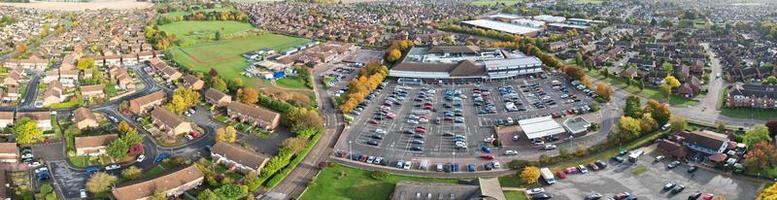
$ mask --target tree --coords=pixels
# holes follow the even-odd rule
[[[25,54],[27,52],[28,48],[26,44],[22,43],[16,46],[16,51],[20,54]]]
[[[143,136],[138,133],[135,129],[131,129],[131,131],[126,132],[121,138],[128,146],[132,146],[133,145],[142,143],[143,139]]]
[[[651,114],[649,113],[644,113],[641,119],[640,120],[640,125],[641,133],[646,133],[650,132],[654,130],[658,127],[657,121],[653,119]]]
[[[659,86],[659,90],[664,97],[664,98],[668,100],[671,96],[672,88],[671,86],[665,83]]]
[[[540,176],[540,170],[538,167],[532,166],[528,166],[523,169],[520,175],[521,179],[525,182],[524,183],[532,185],[537,183]]]
[[[723,121],[719,121],[717,124],[718,133],[719,132],[725,132],[726,130],[727,124]]]
[[[140,176],[143,170],[135,166],[130,166],[130,167],[122,171],[122,175],[125,179],[129,179],[131,180],[136,178]]]
[[[395,62],[401,58],[402,54],[400,50],[398,49],[390,49],[386,55],[386,60],[389,62]]]
[[[213,192],[213,191],[209,189],[206,189],[204,190],[198,194],[197,199],[204,200],[220,200],[219,196]]]
[[[687,129],[688,124],[685,118],[680,116],[675,115],[671,115],[669,123],[671,124],[672,131],[675,132],[683,131],[683,130]]]
[[[748,148],[752,148],[754,144],[764,141],[770,141],[771,139],[769,136],[769,132],[767,127],[762,125],[758,125],[751,127],[751,129],[745,132],[745,133],[742,137],[742,142],[748,146]]]
[[[237,138],[237,132],[234,127],[230,126],[228,126],[224,128],[220,128],[216,130],[216,141],[231,143],[235,142]]]
[[[226,82],[219,77],[217,76],[212,78],[211,87],[216,90],[223,92],[227,92],[227,89],[228,87]]]
[[[599,82],[596,89],[597,94],[603,98],[607,101],[609,101],[613,92],[613,90],[610,86],[603,82]]]
[[[324,124],[323,119],[317,110],[300,107],[293,107],[285,116],[286,121],[291,125],[291,131],[296,133],[302,131],[310,129],[322,129]]]
[[[673,64],[666,62],[665,61],[662,65],[662,69],[668,74],[672,74],[673,72],[674,67]]]
[[[743,165],[747,170],[754,173],[769,169],[774,166],[777,162],[777,149],[771,142],[763,141],[756,144],[752,147],[748,149],[750,150],[746,153],[745,159]]]
[[[112,158],[116,160],[118,160],[122,159],[127,156],[127,151],[128,153],[129,146],[123,139],[119,138],[112,141],[106,148],[106,154],[110,156]]]
[[[643,109],[645,113],[650,113],[653,118],[658,122],[659,126],[663,126],[664,124],[668,123],[671,116],[671,112],[668,104],[664,103],[659,103],[659,102],[652,99],[650,99],[646,104],[645,108]]]
[[[625,104],[624,113],[624,115],[634,118],[642,117],[641,101],[639,97],[634,95],[630,95],[632,96],[627,97]]]
[[[14,128],[13,126],[14,134],[17,143],[22,144],[30,144],[35,143],[43,139],[43,131],[38,127],[36,122],[27,117],[22,117],[16,121]]]
[[[240,101],[247,104],[254,104],[258,101],[258,97],[259,95],[256,89],[248,87],[249,88],[243,88],[242,90],[242,94],[240,97]]]
[[[134,128],[130,126],[130,124],[126,121],[121,121],[118,125],[118,130],[123,133],[126,133],[131,130],[134,130]]]
[[[86,188],[89,192],[94,193],[99,193],[104,192],[109,190],[111,185],[112,185],[119,179],[116,177],[108,174],[104,172],[98,172],[94,174],[93,174],[87,182],[86,184]]]
[[[215,194],[223,199],[239,199],[247,195],[248,193],[248,188],[245,186],[236,185],[232,184],[227,184],[217,188],[214,192]]]
[[[575,57],[575,61],[576,65],[583,67],[585,67],[585,65],[583,57],[581,52],[577,52],[577,53]]]
[[[284,149],[290,149],[293,154],[297,154],[300,151],[305,147],[307,143],[307,139],[306,138],[296,137],[291,137],[284,140],[283,139],[282,145]]]
[[[761,82],[764,84],[769,85],[777,85],[777,77],[773,76],[769,76]]]
[[[772,185],[768,187],[761,191],[761,193],[757,196],[756,200],[772,200],[777,199],[777,184],[770,184]]]
[[[681,84],[678,79],[677,79],[673,76],[670,75],[670,76],[665,77],[664,82],[665,80],[665,84],[669,85],[672,88],[676,88],[680,86]]]
[[[216,41],[221,40],[222,36],[221,37],[221,33],[222,32],[218,31],[214,34],[214,38]]]
[[[76,66],[79,70],[83,71],[94,68],[95,66],[95,59],[90,57],[85,57],[87,58],[81,58],[77,60],[77,64]]]
[[[622,116],[618,122],[618,125],[620,132],[627,133],[626,137],[624,137],[624,139],[629,140],[635,138],[640,135],[641,129],[641,125],[640,121],[630,117],[626,116]]]
[[[769,121],[764,125],[768,128],[770,137],[775,137],[773,136],[777,135],[777,119],[774,119]]]

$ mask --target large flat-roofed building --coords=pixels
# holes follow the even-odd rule
[[[389,76],[399,78],[431,79],[436,80],[449,80],[453,79],[462,80],[484,80],[509,78],[521,75],[533,74],[542,72],[542,64],[541,60],[535,57],[527,56],[519,52],[512,52],[501,49],[484,49],[474,46],[416,46],[411,48],[401,62],[393,66],[389,72]]]
[[[460,22],[464,25],[473,26],[478,28],[482,28],[492,30],[513,34],[517,34],[532,37],[536,36],[542,29],[538,28],[502,22],[484,19],[474,20],[464,21]]]
[[[521,128],[526,135],[528,139],[536,139],[566,133],[566,130],[557,122],[550,116],[541,117],[533,118],[529,119],[519,120],[518,123]]]

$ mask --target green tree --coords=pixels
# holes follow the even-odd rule
[[[764,141],[770,141],[771,139],[769,136],[769,132],[767,127],[763,125],[758,125],[751,127],[751,129],[745,132],[745,133],[742,137],[742,142],[748,146],[748,148],[752,148],[754,144]]]
[[[142,171],[143,170],[135,166],[130,166],[130,167],[122,171],[122,175],[125,179],[129,179],[130,180],[135,179],[141,175]]]
[[[30,144],[35,143],[43,139],[43,131],[38,127],[36,122],[27,117],[22,117],[16,121],[14,128],[13,126],[14,134],[16,139],[16,143],[21,144]]]
[[[122,159],[127,156],[127,153],[129,149],[129,145],[122,139],[120,138],[112,141],[106,148],[106,154],[110,156],[112,158],[116,160],[118,160]]]
[[[300,107],[293,107],[285,116],[285,121],[289,123],[291,127],[292,132],[298,132],[310,129],[322,129],[324,124],[323,119],[317,110]]]
[[[650,113],[653,118],[658,122],[659,126],[663,126],[664,124],[668,123],[672,115],[668,104],[664,103],[660,103],[656,100],[650,99],[646,104],[645,108],[643,109],[645,113]]]
[[[773,76],[768,76],[767,78],[763,80],[763,84],[770,85],[777,85],[777,77]]]
[[[299,153],[302,149],[304,149],[308,141],[306,138],[296,137],[291,137],[284,140],[283,140],[282,144],[283,148],[285,148],[290,149],[293,154],[295,154]]]
[[[687,129],[688,124],[685,118],[680,116],[674,115],[673,114],[670,118],[670,122],[672,131],[675,132],[683,131],[683,130]]]
[[[641,125],[639,120],[626,116],[622,116],[618,122],[618,126],[620,131],[623,132],[628,133],[628,137],[625,138],[630,139],[636,138],[640,133],[641,131]]]
[[[88,191],[92,193],[99,193],[104,192],[109,190],[110,188],[118,179],[117,177],[110,175],[104,172],[98,172],[94,174],[93,174],[87,182],[86,185],[87,192]]]
[[[122,140],[129,146],[142,143],[143,139],[143,136],[138,133],[137,132],[136,130],[132,129],[124,134],[124,136],[122,136]]]
[[[217,76],[218,77],[213,77],[212,80],[211,87],[216,90],[223,92],[227,92],[228,87],[226,82],[219,77]]]
[[[667,73],[668,75],[673,73],[674,65],[670,63],[666,62],[665,61],[662,65],[662,67],[663,71]]]
[[[218,31],[214,34],[214,38],[217,42],[218,41],[222,39],[221,33],[222,32]]]
[[[627,97],[625,104],[624,113],[624,115],[634,118],[637,118],[642,116],[642,114],[641,101],[639,97],[634,95],[630,95],[632,96]]]
[[[668,100],[671,96],[672,88],[670,85],[666,84],[661,84],[659,87],[660,94],[661,93],[664,97],[664,98]]]
[[[197,199],[200,200],[220,200],[219,196],[213,192],[213,191],[209,189],[206,189],[204,190],[198,194]]]
[[[248,193],[248,188],[245,186],[236,185],[232,184],[227,184],[217,188],[214,192],[215,194],[223,199],[239,199],[245,197]]]
[[[720,133],[721,131],[721,133],[726,131],[727,124],[723,121],[719,121],[717,124],[717,128]]]

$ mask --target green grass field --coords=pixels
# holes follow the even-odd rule
[[[185,47],[199,44],[214,39],[216,32],[220,31],[223,39],[232,34],[247,31],[253,29],[252,24],[232,21],[182,21],[180,22],[174,22],[160,26],[160,30],[175,34],[178,39],[182,40],[181,45]]]
[[[606,81],[610,83],[613,89],[622,89],[632,94],[636,94],[645,98],[654,99],[658,100],[665,101],[663,94],[655,88],[645,87],[641,92],[635,82],[630,85],[627,84],[626,81],[611,74],[606,80]],[[698,100],[681,97],[674,94],[670,96],[668,103],[673,106],[682,107],[687,107],[692,106],[698,103]],[[588,75],[594,78],[601,80],[605,80],[603,75],[602,76],[598,70],[592,70],[590,71],[586,71]],[[698,95],[699,98],[703,95]]]
[[[733,118],[746,119],[768,120],[777,119],[777,111],[771,110],[762,109],[748,108],[730,108],[725,106],[720,109],[722,115]]]
[[[523,192],[519,191],[504,191],[504,193],[507,199],[510,200],[528,200],[526,196]]]
[[[582,4],[597,4],[602,3],[606,0],[575,0],[575,3]]]
[[[371,171],[347,167],[339,165],[324,169],[310,186],[300,199],[305,200],[323,199],[332,200],[365,199],[389,199],[390,195],[393,191],[396,183],[402,181],[436,182],[453,183],[458,181],[454,179],[441,179],[413,177],[390,175],[384,180],[376,180],[370,176]]]
[[[476,6],[493,6],[499,4],[503,4],[507,6],[511,6],[515,4],[523,2],[523,0],[479,0],[472,2],[469,4]]]
[[[305,88],[305,84],[303,80],[298,77],[288,77],[284,78],[276,80],[276,84],[281,87],[285,88],[294,89],[303,89]]]

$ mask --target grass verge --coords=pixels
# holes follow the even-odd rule
[[[524,193],[525,192],[517,191],[504,191],[504,193],[507,199],[510,200],[528,200],[528,199]]]
[[[276,80],[276,84],[281,87],[283,88],[296,89],[304,89],[305,85],[304,80],[298,77],[288,77]]]

